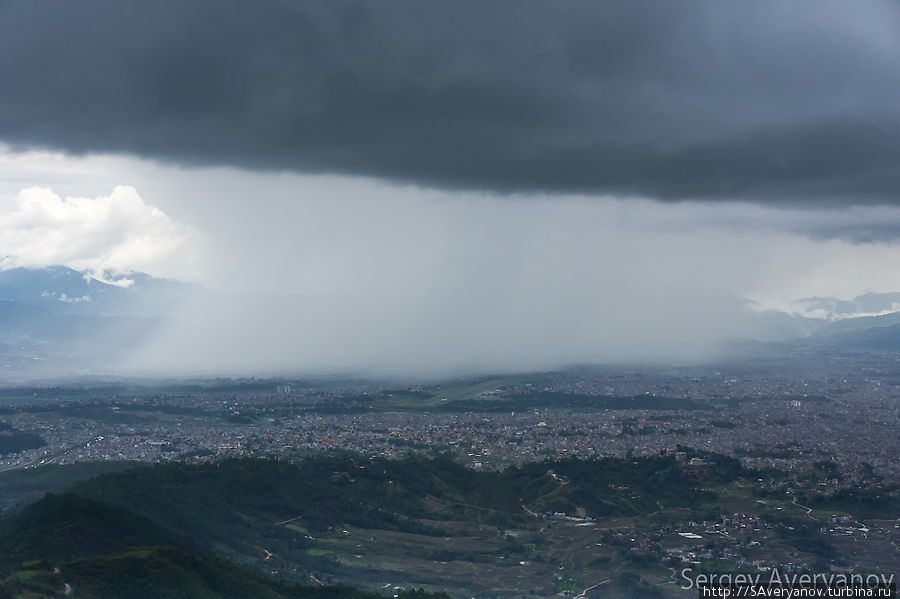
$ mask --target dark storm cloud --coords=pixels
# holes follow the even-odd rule
[[[476,188],[504,192],[529,191],[615,193],[670,199],[828,200],[835,202],[894,202],[900,183],[900,17],[896,4],[885,2],[507,2],[258,2],[158,0],[153,2],[20,0],[0,3],[0,140],[23,146],[55,147],[71,152],[127,152],[182,163],[366,175],[449,188]]]

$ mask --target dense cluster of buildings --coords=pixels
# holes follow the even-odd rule
[[[200,393],[161,397],[71,401],[55,409],[9,411],[1,420],[18,429],[36,432],[46,440],[46,447],[0,457],[0,469],[44,463],[67,463],[84,460],[202,460],[233,456],[266,454],[288,457],[323,451],[349,451],[392,456],[410,451],[451,453],[475,468],[497,468],[512,463],[569,455],[578,457],[648,455],[683,445],[738,457],[745,465],[800,471],[820,461],[833,462],[843,482],[876,473],[890,480],[900,480],[900,463],[896,459],[900,407],[896,401],[900,388],[889,376],[865,373],[835,378],[761,375],[751,370],[734,373],[683,374],[626,372],[597,369],[544,375],[541,384],[511,384],[473,396],[510,409],[483,411],[459,411],[402,409],[362,411],[333,409],[346,396],[385,392],[376,385],[335,386],[325,389],[273,385],[272,394]],[[604,397],[636,397],[633,409],[557,408],[551,403],[537,409],[522,401],[539,392]],[[689,409],[641,409],[640,398],[682,398]],[[416,388],[416,392],[440,395],[438,388]]]

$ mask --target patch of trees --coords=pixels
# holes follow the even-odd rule
[[[0,432],[0,454],[11,454],[42,447],[47,444],[42,437],[36,433],[14,430],[4,430]]]

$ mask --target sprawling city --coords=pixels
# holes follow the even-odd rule
[[[574,464],[606,459],[622,463],[670,463],[681,482],[711,493],[710,499],[652,506],[650,512],[624,507],[594,512],[601,505],[540,497],[531,504],[523,498],[520,513],[501,519],[466,513],[420,519],[421,531],[335,523],[314,533],[303,512],[277,523],[303,537],[302,557],[289,558],[278,545],[233,549],[240,559],[269,574],[293,580],[446,592],[451,595],[519,596],[525,584],[538,596],[590,595],[592,585],[609,584],[667,596],[685,592],[683,572],[860,572],[893,573],[898,567],[900,463],[896,458],[899,382],[892,370],[892,355],[862,354],[835,357],[827,375],[813,368],[798,376],[808,356],[776,365],[758,362],[685,369],[582,367],[543,373],[465,378],[434,384],[405,384],[358,380],[225,379],[161,384],[110,383],[103,386],[62,386],[5,392],[0,438],[21,444],[1,457],[5,511],[54,487],[24,485],[28,475],[96,463],[99,472],[120,472],[143,462],[207,465],[247,458],[294,462],[350,459],[357,469],[419,457],[450,461],[474,472],[506,473],[508,468],[541,464],[545,486],[579,485],[578,474],[562,474]],[[356,472],[337,466],[316,483],[339,487],[355,483]],[[612,478],[605,489],[617,499],[642,497],[646,491]],[[499,510],[483,500],[471,510]],[[479,576],[459,578],[472,567]]]

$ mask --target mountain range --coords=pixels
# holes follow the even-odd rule
[[[851,300],[844,300],[832,297],[812,297],[799,299],[792,303],[791,309],[793,313],[802,316],[833,321],[868,316],[878,316],[900,311],[900,292],[892,292],[890,293],[867,293],[856,297]]]
[[[202,288],[193,284],[158,278],[142,273],[117,274],[84,272],[58,265],[34,269],[18,267],[0,271],[0,383],[63,376],[115,374],[119,364],[172,316],[178,306]],[[739,334],[725,342],[725,355],[734,357],[783,355],[798,350],[845,351],[900,351],[900,292],[894,293],[868,293],[849,300],[830,297],[810,297],[797,300],[786,310],[763,310],[747,300],[732,298]]]
[[[64,266],[51,266],[38,269],[16,268],[0,271],[0,378],[54,376],[58,374],[85,374],[102,371],[103,366],[126,355],[140,344],[192,290],[193,285],[137,273],[115,279],[78,271]]]
[[[732,342],[731,352],[750,349],[752,354],[777,353],[815,349],[826,351],[838,350],[873,351],[900,351],[900,311],[894,309],[900,299],[900,293],[869,293],[849,300],[827,297],[805,298],[794,302],[790,312],[775,310],[758,311],[751,309],[746,312],[745,330],[750,332],[736,344]]]
[[[116,278],[82,272],[63,266],[52,266],[38,269],[16,268],[0,271],[0,301],[9,302],[44,309],[47,313],[86,316],[149,318],[164,317],[177,302],[181,301],[191,286],[169,279],[159,279],[143,273],[134,273]]]

